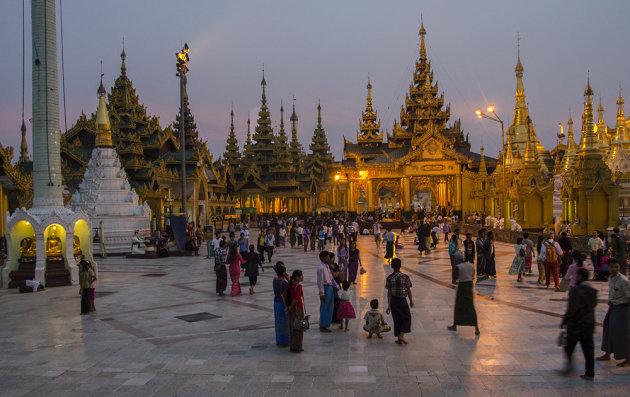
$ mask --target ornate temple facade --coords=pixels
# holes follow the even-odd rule
[[[125,62],[126,54],[124,49],[121,55],[121,71],[108,96],[112,140],[131,187],[138,194],[141,204],[147,203],[151,210],[153,227],[162,226],[166,215],[173,213],[181,213],[181,154],[179,140],[180,122],[180,111],[176,116],[174,123],[162,129],[157,117],[148,117],[146,108],[141,104],[131,81],[128,77]],[[197,224],[208,224],[213,217],[235,213],[236,198],[225,164],[221,161],[215,161],[209,152],[206,143],[200,140],[197,128],[189,107],[189,98],[184,94],[184,121],[186,138],[186,188],[188,217]],[[73,127],[62,136],[62,167],[65,183],[71,192],[77,190],[88,165],[97,135],[96,114],[87,117],[83,113]]]
[[[419,56],[412,73],[412,81],[390,133],[382,128],[372,101],[372,83],[368,77],[366,102],[354,143],[344,137],[343,158],[334,162],[322,121],[322,106],[317,106],[317,124],[306,152],[298,140],[298,120],[294,100],[289,118],[290,131],[285,128],[284,105],[280,107],[279,128],[274,132],[267,102],[267,84],[263,72],[260,110],[252,130],[248,119],[246,141],[240,147],[236,136],[233,110],[224,155],[215,160],[200,137],[185,93],[184,98],[184,120],[177,115],[173,124],[162,129],[157,118],[149,116],[127,75],[124,50],[121,56],[121,70],[107,97],[112,143],[131,187],[139,195],[139,203],[151,207],[152,227],[161,227],[165,214],[181,212],[180,152],[179,141],[180,125],[185,125],[188,217],[199,224],[206,224],[216,218],[241,214],[290,214],[335,211],[357,213],[380,211],[407,218],[419,208],[441,209],[464,218],[473,213],[511,219],[525,229],[537,229],[562,222],[572,224],[574,233],[583,234],[617,225],[619,219],[630,216],[630,118],[626,119],[620,90],[615,127],[606,126],[601,98],[595,115],[590,80],[587,84],[580,137],[575,136],[573,121],[569,116],[566,144],[562,135],[551,152],[541,144],[527,105],[523,80],[524,72],[519,50],[515,70],[516,82],[514,114],[498,159],[473,152],[459,120],[451,120],[450,108],[434,77],[425,42],[427,32],[421,22]],[[67,205],[79,187],[89,163],[98,132],[97,115],[83,115],[61,138],[61,165],[66,192],[63,197]],[[0,211],[32,206],[32,167],[23,130],[19,161],[13,163],[13,149],[0,147]],[[6,219],[1,219],[0,231],[6,233]]]
[[[487,193],[490,189],[489,182],[480,180],[479,170],[487,180],[488,167],[494,169],[495,159],[472,152],[458,120],[450,124],[450,106],[444,104],[444,93],[440,93],[427,54],[425,41],[426,31],[422,23],[419,33],[421,42],[419,58],[416,62],[411,84],[400,111],[400,121],[395,122],[391,134],[385,134],[387,141],[383,141],[384,135],[372,104],[372,85],[368,78],[366,107],[354,143],[344,138],[344,159],[331,167],[330,176],[333,181],[329,201],[334,209],[360,213],[379,209],[409,216],[411,212],[420,208],[443,208],[454,214],[460,215],[489,207]]]

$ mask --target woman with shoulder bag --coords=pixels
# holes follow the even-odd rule
[[[285,302],[289,303],[287,307],[287,313],[289,318],[290,336],[290,341],[289,345],[292,352],[298,353],[303,351],[303,334],[304,330],[298,326],[300,320],[304,319],[304,303],[303,292],[301,282],[304,280],[302,270],[294,270],[285,291]]]
[[[526,247],[523,243],[523,238],[519,237],[516,242],[515,249],[515,256],[513,260],[512,264],[509,270],[508,274],[513,275],[518,274],[517,282],[523,282],[523,274],[525,270],[525,253]]]

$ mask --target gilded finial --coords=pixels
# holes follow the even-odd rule
[[[319,99],[318,100],[318,104],[317,108],[318,112],[318,125],[317,123],[318,128],[320,128],[322,127],[321,122],[321,103]]]
[[[587,73],[587,85],[584,94],[586,96],[591,96],[593,95],[593,91],[590,85],[590,70],[588,70]]]
[[[294,95],[292,98],[293,105],[292,103],[292,114],[290,118],[290,121],[293,122],[297,122],[298,120],[297,113],[296,115],[295,108],[295,102],[296,100]]]
[[[103,75],[101,72],[101,79],[98,91],[99,102],[96,114],[96,128],[95,147],[100,148],[109,148],[113,147],[112,141],[110,120],[105,99],[105,94],[106,92],[102,80]]]
[[[106,91],[103,84],[103,77],[104,75],[102,69],[102,59],[100,62],[100,72],[101,70],[100,77],[100,83],[97,93],[100,96],[104,96],[106,93]]]
[[[284,130],[284,120],[283,116],[284,110],[283,105],[283,101],[281,98],[281,105],[280,110],[281,114],[280,123],[280,131],[283,132]]]
[[[424,27],[423,22],[422,13],[421,15],[421,27],[419,31],[420,39],[421,37],[420,52],[420,60],[422,61],[426,61],[427,59],[426,49],[425,40],[426,31]]]
[[[234,114],[233,107],[233,103],[232,101],[230,116],[231,116],[231,120],[230,131],[233,132],[234,130]]]
[[[126,64],[125,66],[126,53],[124,49],[124,40],[123,42],[123,47],[120,57],[121,55],[121,73],[124,77],[126,74]]]
[[[263,62],[262,69],[262,78],[261,85],[266,86],[266,82],[264,74],[264,64]]]
[[[523,73],[524,69],[521,63],[520,56],[520,42],[521,38],[519,33],[517,31],[517,64],[515,68],[515,73],[516,71],[517,75],[520,73],[522,77],[522,71]]]

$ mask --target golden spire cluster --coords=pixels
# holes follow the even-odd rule
[[[357,131],[357,142],[364,145],[380,144],[383,140],[383,134],[380,130],[380,121],[377,121],[377,111],[374,111],[372,104],[372,100],[371,91],[372,87],[369,74],[368,75],[367,93],[366,104],[366,108],[364,112],[362,112],[362,119],[360,123],[359,131]]]
[[[113,147],[110,121],[105,100],[106,91],[102,79],[103,75],[101,72],[101,81],[97,93],[99,97],[99,102],[96,115],[96,127],[95,148],[111,148]]]

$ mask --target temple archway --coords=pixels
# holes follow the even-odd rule
[[[384,186],[379,188],[377,192],[377,204],[383,212],[386,214],[391,212],[392,213],[398,209],[400,209],[401,204],[400,201],[400,197],[396,190],[388,186]]]
[[[608,226],[608,196],[601,188],[597,188],[593,193],[591,200],[592,204],[591,205],[592,211],[593,213],[588,216],[592,219],[593,225],[588,229],[595,230],[605,231]]]
[[[544,216],[543,199],[538,193],[534,192],[528,197],[524,198],[524,207],[522,224],[521,226],[528,228],[537,228],[544,224]]]
[[[437,191],[434,189],[426,185],[422,185],[417,187],[412,193],[411,200],[411,205],[414,211],[417,211],[423,209],[430,211],[437,209]]]

